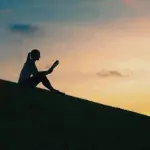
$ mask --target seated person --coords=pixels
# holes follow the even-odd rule
[[[47,77],[45,76],[49,74],[52,73],[53,69],[59,64],[59,61],[58,60],[54,62],[54,63],[51,68],[46,71],[41,71],[39,72],[35,64],[35,60],[36,61],[40,59],[40,51],[36,49],[33,49],[29,54],[28,52],[28,56],[26,62],[25,62],[20,74],[18,82],[21,86],[22,85],[30,87],[36,87],[40,82],[47,88],[51,91],[54,92],[58,91],[56,90],[52,87],[52,86],[50,82],[47,78]]]

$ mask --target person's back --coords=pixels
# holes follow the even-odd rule
[[[37,69],[35,63],[32,59],[30,59],[25,62],[23,67],[20,73],[19,79],[18,82],[19,83],[29,78],[31,78],[29,77],[37,72],[39,71]]]

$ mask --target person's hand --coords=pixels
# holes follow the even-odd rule
[[[53,63],[52,68],[54,68],[59,64],[59,60],[57,60]]]
[[[59,60],[57,60],[54,62],[54,66],[55,64],[56,66],[59,64]]]
[[[51,67],[47,72],[48,74],[53,72],[53,69],[59,64],[59,60],[56,60]]]

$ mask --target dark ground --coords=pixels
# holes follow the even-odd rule
[[[41,89],[26,89],[21,87],[15,83],[2,80],[0,80],[0,142],[0,150],[62,150],[66,147],[68,147],[68,150],[145,150],[150,150],[150,117],[146,116],[136,113],[95,103],[90,101],[81,99],[66,95],[61,95],[53,94],[48,91]]]

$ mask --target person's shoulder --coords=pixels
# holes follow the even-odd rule
[[[31,59],[25,62],[28,64],[35,64],[35,62]]]
[[[35,66],[35,62],[33,60],[29,60],[25,62],[25,66],[31,67]]]

